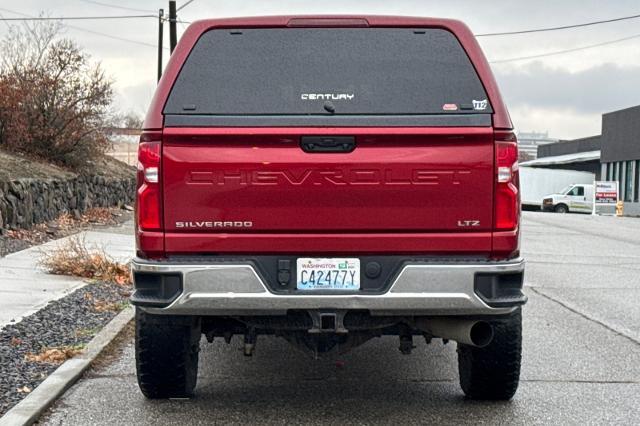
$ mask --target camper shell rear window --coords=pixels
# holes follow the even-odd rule
[[[443,123],[458,118],[464,123],[490,123],[490,115],[493,111],[482,83],[465,51],[453,34],[445,29],[427,28],[257,28],[253,29],[216,29],[205,32],[194,46],[175,81],[164,108],[165,120],[180,125],[216,122],[236,125],[253,120],[260,123],[297,124],[302,121],[311,124],[317,119],[324,123],[345,124],[355,119],[393,123],[395,116],[409,122],[419,122],[426,116],[440,116],[431,119]]]

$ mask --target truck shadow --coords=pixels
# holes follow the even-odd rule
[[[469,410],[479,406],[484,407],[479,414],[474,415],[474,421],[491,420],[502,416],[511,403],[507,402],[476,402],[465,399],[458,385],[455,343],[444,345],[439,339],[428,345],[416,338],[414,352],[408,356],[399,354],[397,338],[385,337],[372,340],[344,356],[332,352],[320,360],[294,350],[284,340],[268,337],[260,340],[254,357],[244,358],[239,347],[240,339],[228,345],[221,342],[202,347],[199,380],[195,398],[188,402],[214,415],[233,416],[245,414],[256,421],[268,423],[286,419],[287,423],[339,422],[354,423],[388,423],[402,421],[413,423],[469,420]]]

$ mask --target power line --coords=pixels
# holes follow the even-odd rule
[[[120,19],[157,18],[157,15],[128,15],[106,16],[86,16],[64,17],[36,17],[0,7],[0,10],[22,16],[21,18],[6,18],[0,15],[0,21],[30,21],[69,20],[87,20]],[[493,64],[520,61],[564,54],[622,42],[640,37],[640,33],[632,36],[590,45],[574,48],[539,54],[489,61]],[[640,15],[633,15],[624,17],[606,20],[596,21],[580,24],[510,32],[477,34],[476,37],[482,37],[521,34],[559,30],[582,27],[619,21],[640,18]],[[113,39],[149,47],[157,48],[157,45],[153,44],[125,38],[88,29],[67,24],[64,24],[66,27],[93,34]],[[90,0],[79,0],[85,2],[99,4],[105,6],[112,6]],[[180,10],[195,0],[189,0],[176,10]],[[175,20],[177,22],[187,24],[192,23],[188,21]]]
[[[510,58],[488,61],[493,64],[512,62],[558,55],[568,53],[614,44],[637,38],[640,38],[640,34],[622,38],[585,46],[539,54],[534,55]],[[478,37],[497,35],[518,34],[530,32],[548,31],[552,31],[556,29],[562,29],[576,27],[574,26],[565,26],[546,29],[521,31],[521,32],[502,33],[484,34],[475,35]],[[601,21],[576,25],[579,26],[584,26],[617,21],[625,19],[632,19],[640,17],[640,14],[623,18],[617,18],[613,20]],[[177,20],[177,22],[184,24],[190,24],[190,21],[183,21]]]
[[[591,26],[628,20],[636,19],[640,18],[640,14],[639,14],[616,18],[589,22],[577,24],[543,28],[522,30],[503,32],[474,34],[477,37],[484,37],[501,36],[525,34],[563,30]],[[194,0],[192,0],[177,9],[179,10]],[[189,25],[191,21],[180,21]]]
[[[640,18],[640,14],[605,20],[595,21],[572,25],[515,31],[507,32],[485,33],[474,35],[478,37],[503,36],[553,31],[577,28]],[[116,19],[156,18],[156,14],[146,14],[144,15],[138,15],[86,16],[54,17],[34,17],[30,16],[22,18],[0,18],[0,21],[37,21],[60,20],[91,20]],[[89,0],[79,0],[85,2],[110,7],[114,7],[127,10],[142,11],[147,11],[147,10],[115,6]],[[194,1],[190,0],[177,9],[178,11]],[[190,25],[191,21],[178,21]]]
[[[125,6],[114,5],[97,1],[91,0],[78,0],[78,1],[86,3],[93,4],[105,7],[131,11],[142,12],[151,13],[155,12],[154,10],[144,9],[133,8]]]
[[[502,59],[490,61],[493,64],[511,62],[533,59],[545,57],[552,56],[584,50],[613,44],[626,41],[633,39],[640,38],[640,34],[636,34],[628,37],[608,41],[590,45],[587,45],[575,48],[555,51],[546,53],[527,56],[515,57],[514,58]]]
[[[176,13],[177,12],[184,8],[188,5],[194,1],[195,0],[188,0],[188,1],[176,9]]]
[[[157,50],[157,45],[155,44],[134,40],[117,36],[88,29],[70,25],[64,25],[69,28],[88,33],[112,39],[130,43],[152,48]]]
[[[544,28],[505,32],[490,33],[476,34],[476,37],[502,36],[535,33],[569,29],[622,21],[625,20],[640,18],[640,14],[618,18],[591,22],[579,24]],[[12,18],[0,18],[1,21],[37,21],[60,20],[92,20],[117,19],[157,18],[155,14],[147,14],[143,15],[138,15],[86,16],[50,17],[34,17]],[[112,6],[105,4],[88,0],[79,0],[85,2],[107,6]],[[178,11],[195,0],[190,0],[177,9]],[[141,11],[142,9],[123,8],[123,9]],[[187,24],[192,22],[186,21],[179,21]]]
[[[561,30],[584,27],[615,22],[640,18],[640,14],[635,14],[637,15],[633,15],[610,19],[589,22],[578,24],[544,28],[523,30],[514,31],[506,32],[486,33],[482,34],[476,34],[476,37],[482,37],[501,36],[533,33],[554,31]]]
[[[157,49],[157,45],[155,44],[139,41],[117,36],[92,30],[64,23],[63,24],[65,27],[88,33],[112,39],[139,45],[152,48]],[[25,17],[33,17],[23,13],[0,7],[2,11]]]
[[[5,21],[4,22],[5,26],[9,29],[11,28],[9,24]],[[0,18],[4,18],[4,15],[0,13]]]
[[[5,21],[32,21],[71,20],[92,20],[115,19],[126,19],[149,18],[157,18],[157,15],[152,15],[126,15],[104,16],[82,16],[60,17],[32,17],[10,18],[0,18],[0,20]]]

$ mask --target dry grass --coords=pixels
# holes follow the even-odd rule
[[[25,178],[44,179],[68,179],[76,176],[73,172],[58,166],[50,164],[40,160],[36,160],[22,154],[17,153],[7,152],[4,148],[0,148],[0,181],[5,181],[16,180]]]
[[[59,275],[69,275],[93,279],[101,281],[113,282],[120,285],[131,285],[131,276],[130,269],[128,265],[118,263],[105,253],[103,249],[91,249],[87,248],[84,239],[78,236],[73,236],[54,250],[47,252],[43,252],[39,263],[49,273]]]
[[[103,300],[99,300],[94,302],[94,306],[93,307],[95,311],[100,313],[107,312],[119,312],[123,310],[126,306],[126,302],[108,302]]]
[[[57,226],[64,229],[71,228],[75,228],[86,225],[93,224],[108,225],[117,224],[117,222],[114,218],[114,213],[112,208],[96,207],[87,210],[78,217],[76,217],[70,213],[65,213],[59,216],[56,222]]]
[[[63,213],[55,219],[46,223],[42,223],[36,224],[28,229],[5,230],[5,236],[11,239],[23,241],[30,245],[34,245],[41,244],[51,239],[71,234],[81,229],[86,229],[93,225],[116,225],[120,222],[116,219],[124,215],[119,208],[96,207],[86,211],[77,217],[70,213]]]
[[[100,299],[96,299],[92,294],[88,293],[84,295],[84,299],[90,302],[93,302],[93,310],[100,313],[109,312],[119,312],[124,309],[127,305],[127,301],[120,301],[114,302],[106,300]]]
[[[91,337],[95,336],[101,329],[101,327],[95,327],[93,328],[84,328],[75,330],[74,334],[76,338]]]
[[[80,354],[83,350],[84,346],[81,345],[77,346],[66,346],[54,348],[47,348],[37,354],[28,353],[25,357],[26,361],[36,363],[61,364],[68,359]]]

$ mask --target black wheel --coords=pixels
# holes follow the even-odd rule
[[[557,204],[559,205],[555,206],[554,210],[556,213],[560,213],[565,214],[563,213],[568,213],[569,209],[567,208],[569,207],[564,204]]]
[[[494,337],[490,344],[482,348],[458,344],[458,363],[461,388],[468,397],[473,399],[494,400],[510,400],[516,392],[519,382],[521,360],[522,330],[521,309],[519,308],[509,316],[490,322],[494,329]]]
[[[148,398],[154,399],[161,398],[183,398],[192,396],[197,380],[199,342],[201,335],[200,322],[198,318],[166,315],[150,315],[136,308],[136,337],[135,341],[137,376],[139,386],[143,394]]]

